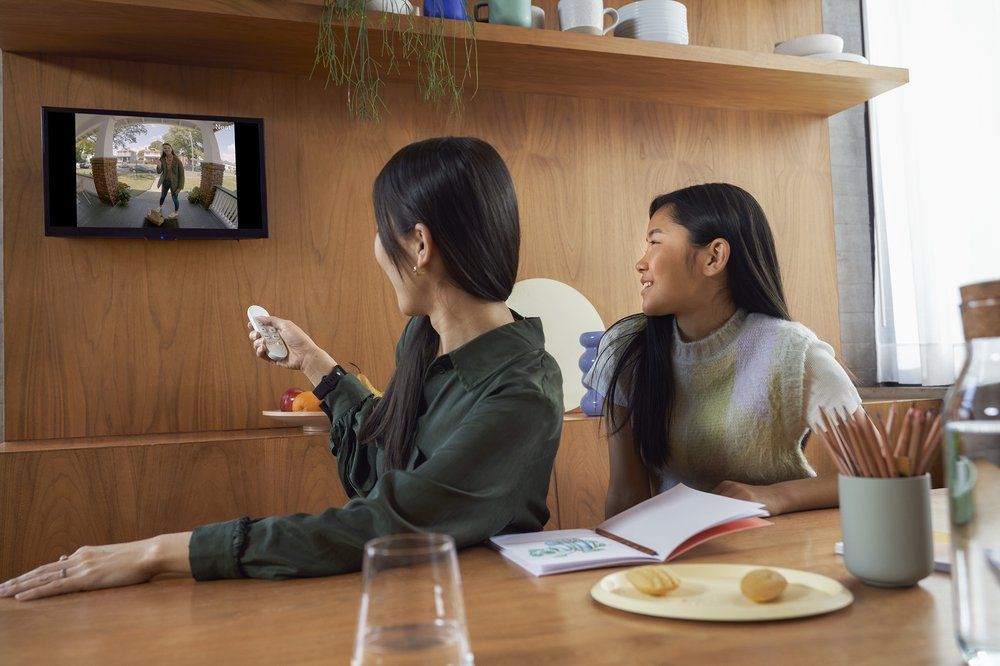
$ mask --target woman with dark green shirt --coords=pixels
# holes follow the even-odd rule
[[[545,500],[562,424],[561,374],[555,360],[545,352],[540,320],[522,318],[505,306],[517,273],[520,235],[516,199],[507,168],[492,146],[473,138],[439,138],[403,147],[384,167],[373,188],[376,220],[375,257],[394,287],[401,312],[412,316],[396,348],[397,369],[379,400],[291,321],[271,317],[290,352],[280,366],[300,370],[313,382],[331,423],[331,448],[350,502],[317,515],[300,514],[251,520],[247,517],[132,543],[83,548],[0,586],[0,595],[25,600],[58,594],[145,582],[160,572],[190,573],[197,579],[253,577],[280,578],[328,575],[359,570],[366,540],[400,532],[431,531],[453,535],[459,547],[476,544],[498,533],[541,530],[549,518]],[[256,354],[268,359],[258,334],[250,332]]]

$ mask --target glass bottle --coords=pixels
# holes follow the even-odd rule
[[[944,401],[944,464],[948,490],[951,527],[953,616],[957,642],[967,663],[975,666],[1000,665],[1000,280],[961,287],[962,315],[968,354],[964,367]]]

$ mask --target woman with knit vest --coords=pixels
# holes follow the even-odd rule
[[[842,407],[853,413],[860,405],[859,395],[830,348],[805,326],[790,320],[770,226],[758,202],[742,188],[727,184],[706,184],[681,189],[653,200],[646,234],[647,250],[635,267],[641,278],[642,312],[615,323],[602,340],[597,361],[584,382],[604,396],[612,475],[606,502],[606,515],[614,515],[677,483],[766,505],[771,514],[837,505],[836,475],[817,477],[805,459],[802,448],[808,426],[820,419],[819,407]]]

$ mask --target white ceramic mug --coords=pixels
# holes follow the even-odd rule
[[[560,0],[558,4],[558,14],[560,29],[564,31],[579,32],[594,35],[605,35],[616,27],[620,21],[617,10],[613,8],[604,8],[602,0]],[[611,25],[605,28],[603,24],[605,15],[611,16],[612,21]]]
[[[535,6],[531,6],[531,28],[536,29],[544,29],[545,25],[545,12],[541,7]]]

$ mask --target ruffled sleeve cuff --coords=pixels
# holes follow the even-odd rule
[[[362,401],[373,394],[362,385],[359,379],[353,374],[349,374],[343,376],[332,391],[328,394],[321,403],[321,409],[326,412],[332,422],[336,422],[351,410],[359,406]]]
[[[197,580],[208,580],[247,577],[240,562],[248,544],[251,519],[245,516],[239,519],[197,527],[193,532],[189,546],[189,560],[192,576]]]

